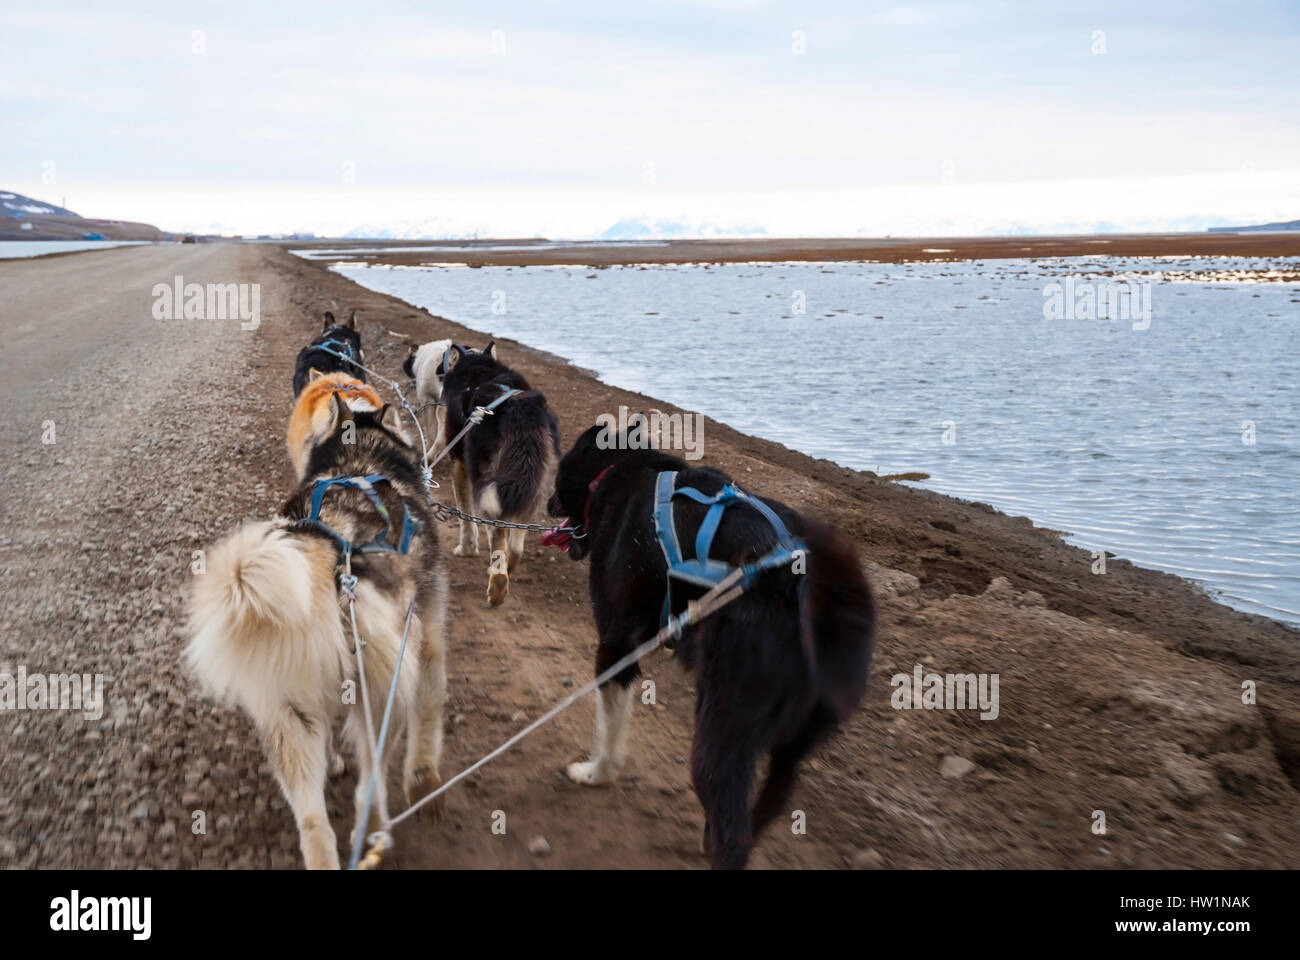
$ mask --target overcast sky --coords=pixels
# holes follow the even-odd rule
[[[148,220],[166,228],[328,232],[416,222],[502,234],[594,235],[622,218],[645,215],[721,225],[759,225],[773,234],[979,232],[1000,228],[1168,227],[1190,220],[1300,218],[1300,3],[959,3],[904,6],[847,2],[436,3],[4,3],[4,25],[0,53],[0,186],[96,215]]]

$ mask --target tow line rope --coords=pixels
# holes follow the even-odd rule
[[[349,611],[368,739],[371,753],[371,771],[359,825],[368,825],[379,780],[385,771],[381,760],[388,736],[396,691],[416,602],[414,597],[408,608],[379,731],[376,737],[364,667],[363,642],[357,627],[355,609],[355,588],[358,580],[351,572],[350,551],[344,554],[344,570],[340,576],[340,583],[348,600]],[[363,860],[362,851],[366,838],[364,828],[356,829],[348,869],[373,869],[380,861],[385,850],[391,846],[391,837],[386,828],[368,838],[372,845]]]
[[[553,719],[580,699],[665,643],[671,637],[678,641],[686,627],[707,617],[743,594],[745,588],[741,583],[743,570],[737,569],[696,600],[689,601],[686,610],[675,616],[651,638],[626,655],[499,746],[385,823],[382,828],[368,836],[371,847],[359,868],[368,869],[377,864],[385,852],[392,847],[392,828],[415,814],[419,809],[474,773]],[[386,731],[387,712],[382,735]],[[354,850],[354,858],[359,850],[359,844]],[[390,689],[390,708],[393,694]]]
[[[431,406],[446,406],[446,400],[428,402],[417,409],[410,404],[398,383],[346,356],[325,346],[316,348],[349,362],[375,379],[390,386],[398,398],[400,405],[410,414],[419,434],[424,466],[422,470],[423,480],[428,491],[433,517],[443,523],[455,519],[491,527],[521,529],[532,532],[581,533],[581,526],[552,528],[542,524],[517,523],[474,516],[449,505],[439,504],[433,500],[431,490],[441,488],[432,477],[432,470],[472,428],[494,413],[496,406],[522,392],[503,387],[503,395],[488,405],[477,407],[471,413],[464,428],[449,442],[431,463],[428,458],[428,445],[417,414]]]

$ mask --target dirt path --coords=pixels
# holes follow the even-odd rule
[[[5,589],[0,669],[106,674],[106,707],[99,721],[56,710],[0,714],[0,866],[297,867],[293,823],[243,717],[202,701],[178,665],[191,554],[244,519],[272,513],[291,484],[283,443],[294,355],[328,307],[358,306],[368,362],[395,374],[407,347],[397,336],[482,338],[269,246],[209,245],[120,249],[46,261],[0,263],[5,411],[0,557]],[[1175,578],[1113,562],[1105,577],[1090,574],[1090,557],[1028,524],[976,505],[897,487],[707,422],[706,457],[753,487],[833,519],[858,539],[882,597],[881,634],[867,703],[846,730],[811,762],[791,807],[806,813],[806,835],[777,825],[755,851],[755,867],[841,867],[854,861],[891,867],[1294,866],[1300,863],[1300,635],[1284,626],[1215,605]],[[406,867],[696,867],[700,816],[687,773],[693,687],[667,656],[652,657],[644,672],[657,684],[657,703],[635,709],[629,777],[599,792],[568,784],[561,768],[587,750],[594,708],[587,700],[451,793],[443,825],[399,827],[391,865]],[[451,557],[452,527],[442,537],[452,584],[449,724],[444,775],[471,763],[590,676],[594,639],[586,597],[586,568],[531,541],[507,605],[491,611],[482,603],[486,558]],[[552,400],[566,442],[599,413],[652,405],[545,354],[503,340],[501,353]],[[180,274],[191,282],[260,282],[263,325],[250,334],[233,321],[156,321],[150,313],[152,286]],[[981,722],[972,712],[891,710],[889,677],[918,665],[940,673],[993,672],[1000,676],[1000,718]],[[352,771],[330,786],[330,812],[342,837],[350,824]],[[962,777],[940,775],[947,754],[974,764]],[[1241,704],[1241,681],[1258,682],[1259,706]],[[191,834],[192,811],[205,811],[208,834]],[[550,856],[528,854],[533,837],[547,837]],[[44,421],[56,421],[56,443],[40,443]],[[1106,812],[1106,835],[1092,833],[1094,810]],[[492,833],[495,812],[505,813],[506,835]]]

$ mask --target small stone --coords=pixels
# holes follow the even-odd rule
[[[541,857],[549,855],[552,850],[550,843],[544,836],[538,835],[530,840],[527,849],[531,856]]]
[[[880,869],[884,868],[883,856],[873,848],[868,848],[856,852],[852,858],[852,867],[859,870]]]
[[[1163,766],[1163,772],[1166,778],[1164,784],[1166,792],[1175,802],[1184,807],[1190,807],[1201,803],[1213,794],[1215,787],[1215,782],[1212,771],[1206,763],[1190,755],[1181,754],[1167,758]]]
[[[942,760],[939,769],[940,775],[945,779],[959,779],[975,768],[975,764],[968,759],[954,755],[947,755]]]

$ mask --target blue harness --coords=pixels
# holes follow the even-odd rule
[[[340,356],[350,362],[357,362],[353,346],[350,341],[331,338],[316,344],[311,345],[311,349],[322,349],[326,352]]]
[[[766,504],[730,483],[724,485],[717,494],[709,496],[692,487],[674,488],[677,471],[663,471],[658,474],[653,518],[657,537],[667,563],[669,580],[660,626],[667,626],[671,613],[671,584],[674,579],[711,589],[737,569],[724,561],[710,559],[709,550],[725,511],[732,504],[743,503],[758,511],[771,525],[779,542],[771,552],[741,567],[741,588],[748,588],[761,572],[790,563],[796,554],[807,551],[804,543],[791,535],[781,519]],[[694,559],[683,559],[675,528],[673,512],[673,497],[683,496],[710,507],[696,534]]]
[[[421,532],[425,525],[412,517],[404,499],[401,538],[397,547],[392,547],[387,538],[390,527],[389,512],[374,490],[374,484],[379,482],[392,483],[384,475],[372,474],[361,477],[344,476],[316,480],[313,485],[310,514],[298,524],[316,527],[332,538],[343,554],[388,553],[407,554],[413,538]],[[370,500],[384,521],[384,529],[372,540],[362,545],[354,545],[319,518],[326,491],[335,486],[362,490]]]

